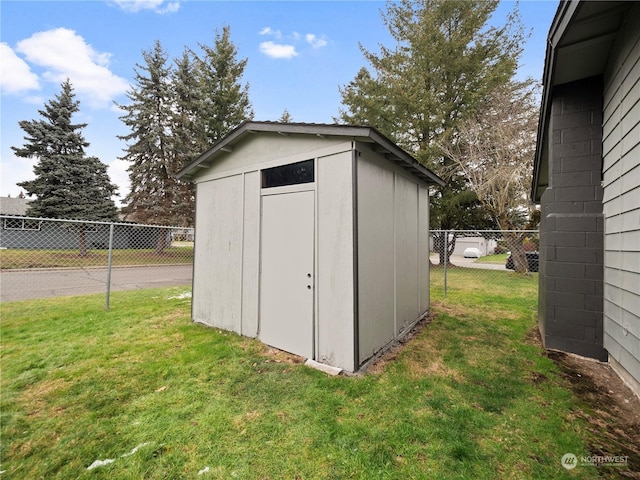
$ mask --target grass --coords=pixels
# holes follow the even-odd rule
[[[494,254],[488,255],[481,257],[474,262],[476,263],[481,263],[496,264],[505,265],[507,258],[510,254],[505,253],[503,254]]]
[[[183,297],[184,288],[113,293],[111,311],[104,311],[102,295],[2,304],[2,377],[0,470],[3,478],[172,478],[201,478],[283,479],[425,479],[597,478],[597,469],[586,466],[567,472],[559,463],[563,453],[585,454],[584,425],[573,413],[576,401],[563,377],[534,339],[536,278],[504,273],[473,271],[451,268],[447,299],[442,299],[440,272],[434,268],[433,317],[406,345],[363,375],[331,377],[297,363],[292,356],[269,349],[257,341],[190,322],[190,300]],[[97,459],[114,462],[87,470]]]
[[[108,249],[90,250],[87,255],[81,256],[77,250],[39,250],[17,249],[5,249],[0,251],[0,269],[50,268],[69,267],[106,267],[108,262]],[[174,246],[166,248],[161,254],[156,254],[154,249],[113,249],[112,262],[113,266],[132,265],[156,265],[193,263],[193,245],[190,246]]]

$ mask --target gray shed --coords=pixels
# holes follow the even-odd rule
[[[429,184],[444,184],[441,179],[372,127],[261,122],[245,122],[180,172],[178,178],[195,181],[197,190],[192,315],[194,321],[259,339],[270,346],[352,372],[407,331],[428,312],[429,303],[428,219],[429,205]]]

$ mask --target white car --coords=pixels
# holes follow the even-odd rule
[[[481,254],[479,249],[474,247],[469,247],[464,250],[463,256],[466,258],[480,258]]]

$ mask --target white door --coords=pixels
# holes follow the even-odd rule
[[[262,196],[261,274],[260,293],[260,338],[264,343],[289,352],[309,358],[313,358],[314,252],[314,206],[315,192],[311,191]]]

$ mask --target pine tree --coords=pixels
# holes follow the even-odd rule
[[[203,152],[225,136],[230,131],[244,121],[253,118],[253,113],[248,95],[249,88],[248,84],[242,85],[241,81],[248,59],[237,60],[237,48],[230,40],[230,28],[225,26],[221,34],[216,32],[213,48],[199,43],[203,55],[196,58],[199,88],[201,96],[200,127],[200,147]]]
[[[193,226],[195,211],[195,186],[190,182],[185,182],[175,179],[175,174],[197,157],[201,153],[198,140],[198,128],[200,112],[200,96],[193,63],[189,51],[185,50],[181,58],[175,60],[175,67],[171,74],[171,89],[173,106],[170,119],[172,135],[169,139],[169,152],[172,158],[171,170],[175,180],[174,204],[172,210],[176,225],[187,226]]]
[[[293,122],[293,118],[287,108],[286,110],[286,107],[282,114],[278,121],[278,122],[283,123],[291,123]]]
[[[174,157],[171,151],[172,92],[170,86],[171,70],[168,64],[167,55],[160,42],[156,41],[152,50],[142,52],[144,64],[136,64],[135,73],[135,85],[126,93],[131,103],[119,106],[127,113],[119,118],[132,130],[130,134],[118,137],[128,142],[123,159],[129,162],[130,191],[126,197],[124,211],[128,219],[140,222],[159,225],[169,225],[175,222],[173,209],[179,201],[176,197],[179,191],[174,174]],[[155,254],[162,254],[168,243],[168,231],[159,228]]]
[[[135,65],[135,86],[127,93],[130,103],[120,107],[127,113],[119,118],[130,128],[131,133],[118,137],[128,142],[123,159],[130,162],[129,173],[131,189],[125,200],[127,217],[136,221],[165,225],[192,225],[194,220],[194,190],[192,185],[175,179],[175,174],[243,121],[253,115],[248,98],[248,87],[239,83],[247,60],[236,62],[236,49],[230,40],[229,29],[225,28],[222,35],[216,35],[214,48],[200,45],[204,53],[203,58],[195,57],[193,61],[187,49],[175,63],[174,69],[169,63],[167,55],[159,41],[155,42],[153,50],[142,52],[144,63]],[[156,250],[159,254],[164,247],[160,239]]]
[[[17,156],[23,158],[37,158],[38,161],[34,167],[35,179],[17,184],[26,190],[28,196],[37,195],[29,204],[27,215],[37,217],[84,220],[115,220],[117,216],[117,209],[111,197],[116,194],[117,186],[111,183],[107,171],[107,166],[97,158],[86,155],[85,150],[89,145],[80,131],[88,124],[72,124],[72,116],[79,111],[79,101],[74,100],[75,96],[71,82],[67,79],[61,86],[61,93],[45,105],[44,110],[38,110],[43,119],[19,122],[20,127],[26,132],[24,147],[11,147]],[[80,239],[80,254],[86,254],[85,227],[79,227]]]
[[[167,63],[167,56],[158,40],[151,51],[142,51],[144,65],[136,64],[135,73],[135,85],[126,93],[131,103],[119,106],[127,113],[119,118],[132,130],[129,134],[118,137],[128,142],[123,159],[129,162],[130,191],[124,200],[127,218],[140,222],[163,225],[174,223],[171,209],[174,205],[173,159],[170,150],[171,141],[172,95],[170,88],[170,69]]]
[[[348,123],[363,123],[376,127],[412,154],[423,164],[432,169],[449,183],[443,188],[434,189],[430,212],[430,226],[436,229],[484,228],[491,219],[480,207],[475,194],[467,189],[467,180],[444,153],[443,146],[455,143],[459,124],[472,117],[495,88],[507,83],[515,74],[525,38],[516,8],[503,27],[489,27],[488,22],[499,1],[463,0],[402,0],[388,3],[383,19],[397,45],[392,48],[381,46],[378,54],[360,48],[372,71],[362,68],[353,81],[341,89],[342,102],[345,107],[337,120]]]

